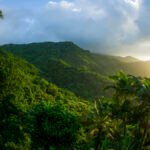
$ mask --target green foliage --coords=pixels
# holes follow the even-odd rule
[[[13,57],[12,55],[2,50],[0,50],[0,111],[1,109],[0,118],[0,129],[1,127],[0,134],[0,148],[3,149],[21,149],[21,147],[28,147],[27,149],[29,148],[29,144],[25,142],[28,141],[28,136],[23,130],[23,124],[24,126],[23,119],[24,117],[26,112],[34,106],[38,101],[38,98],[35,102],[35,98],[38,91],[38,85],[33,84],[33,80],[37,77],[33,75],[37,73],[37,71],[33,66],[22,60],[18,58]]]
[[[104,92],[103,90],[105,84],[106,86],[109,82],[108,79],[104,75],[108,74],[108,73],[107,69],[105,72],[105,70],[110,65],[108,65],[104,62],[106,58],[107,59],[109,60],[110,64],[114,64],[114,67],[118,62],[113,59],[112,61],[111,58],[103,56],[92,54],[88,51],[86,51],[80,48],[71,42],[62,42],[58,43],[47,42],[43,43],[35,43],[24,45],[8,45],[2,46],[7,49],[16,55],[23,57],[40,69],[42,76],[48,80],[49,82],[53,82],[54,83],[60,87],[65,88],[71,91],[77,95],[83,98],[89,99],[91,100],[99,98],[102,94],[104,96],[109,94]],[[111,73],[115,72],[113,69],[110,71]],[[113,63],[113,60],[115,61],[115,63]]]
[[[0,19],[1,17],[3,20],[4,15],[3,17],[3,13],[1,9],[0,11]]]
[[[105,79],[98,73],[92,70],[87,64],[93,63],[89,52],[82,52],[77,46],[74,50],[74,45],[70,43],[54,45],[51,43],[54,47],[55,51],[51,50],[52,57],[46,64],[40,60],[34,59],[36,66],[40,61],[39,70],[21,58],[15,57],[11,54],[3,50],[0,50],[0,125],[0,149],[5,150],[28,150],[32,149],[51,150],[63,150],[67,149],[76,150],[88,150],[92,149],[97,150],[104,150],[111,149],[120,150],[120,149],[127,150],[136,150],[146,149],[150,144],[150,79],[128,75],[122,72],[120,72],[110,77],[112,81],[109,83],[112,85],[105,88],[109,93],[109,97],[102,97],[98,98],[101,94],[96,93],[103,93],[101,84],[108,86],[108,82],[101,82]],[[76,58],[71,58],[65,53],[77,55],[79,59],[82,55],[82,59],[74,65],[73,64]],[[89,101],[76,96],[77,94],[88,99],[93,99],[93,101]],[[34,51],[34,48],[38,48],[35,44],[31,44],[33,49],[29,49]],[[74,51],[69,51],[68,45],[72,47]],[[39,47],[38,52],[38,56],[42,54]],[[77,67],[81,62],[84,66]],[[75,93],[73,93],[65,89],[69,89]],[[100,57],[94,55],[95,59]],[[49,48],[49,43],[47,43],[47,48]],[[81,54],[86,53],[86,57]],[[45,79],[49,79],[50,83]],[[111,91],[107,90],[112,89]]]
[[[11,44],[2,46],[4,48],[10,51],[16,55],[20,56],[26,59],[40,69],[42,76],[50,82],[52,82],[58,86],[69,90],[76,94],[76,95],[90,100],[97,99],[101,96],[109,96],[112,94],[102,90],[102,89],[110,83],[106,75],[110,75],[122,70],[129,74],[144,76],[150,76],[149,66],[150,64],[149,62],[141,62],[135,58],[129,57],[124,58],[120,57],[102,55],[98,54],[94,54],[82,49],[73,43],[71,42],[60,42],[56,43],[52,42],[46,42],[42,43],[36,43],[16,45]]]
[[[104,149],[122,149],[126,150],[139,149],[139,150],[145,148],[149,145],[150,141],[149,139],[150,135],[149,125],[150,115],[150,97],[149,95],[150,91],[149,87],[150,83],[150,79],[146,78],[137,77],[129,75],[124,74],[123,72],[120,72],[110,78],[114,80],[114,83],[106,89],[113,88],[114,92],[112,98],[103,97],[95,101],[95,106],[91,112],[92,117],[90,119],[91,121],[89,125],[88,131],[88,137],[91,142],[89,147],[93,147],[95,150]]]
[[[38,71],[34,66],[19,58],[17,58],[10,54],[0,49],[0,111],[1,109],[0,118],[0,149],[25,149],[29,150],[33,145],[39,145],[36,143],[42,143],[38,146],[44,148],[48,144],[48,140],[50,136],[52,140],[49,146],[52,146],[56,148],[59,147],[64,148],[62,147],[72,146],[77,141],[81,143],[84,138],[77,139],[78,135],[79,125],[86,120],[85,115],[90,109],[90,104],[86,101],[77,97],[72,93],[64,89],[62,89],[40,77]],[[37,138],[36,132],[38,128],[39,129],[41,136],[45,136],[45,140],[47,140],[47,144],[43,143],[44,138]],[[37,119],[41,119],[43,118],[38,117],[39,115],[43,116],[44,121],[39,123]],[[84,135],[84,130],[80,129],[83,135]],[[50,122],[49,118],[54,120],[51,121]],[[53,142],[55,141],[55,145]],[[37,122],[37,124],[34,123]]]
[[[111,87],[115,89],[114,97],[115,103],[115,107],[113,108],[112,117],[110,118],[114,118],[121,121],[123,131],[122,136],[123,141],[124,149],[131,149],[126,147],[132,146],[132,149],[140,149],[148,142],[149,143],[148,137],[150,134],[149,129],[150,111],[150,94],[149,96],[150,91],[149,86],[150,80],[146,78],[137,77],[129,75],[127,75],[121,72],[120,72],[116,75],[111,77],[112,79],[116,81],[114,85],[114,86]]]
[[[79,124],[77,118],[77,116],[73,113],[68,111],[63,105],[59,104],[52,104],[43,102],[39,104],[38,104],[32,112],[31,111],[30,118],[31,116],[33,117],[30,123],[33,126],[30,128],[29,129],[31,133],[31,138],[33,143],[33,147],[38,148],[40,147],[46,149],[50,149],[48,148],[53,147],[56,149],[68,149],[74,145],[76,141],[78,133],[79,128]]]

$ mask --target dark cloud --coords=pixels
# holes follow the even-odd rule
[[[23,43],[45,41],[72,41],[87,49],[91,49],[93,51],[102,53],[117,54],[129,55],[131,54],[139,56],[142,55],[144,56],[143,51],[150,55],[150,51],[148,49],[150,48],[150,44],[148,40],[150,39],[150,31],[149,29],[150,23],[149,19],[150,1],[146,0],[108,0],[104,1],[94,0],[59,0],[55,1],[54,0],[50,1],[45,1],[44,5],[39,5],[35,7],[31,7],[27,10],[27,3],[25,8],[10,7],[4,6],[5,16],[6,14],[5,20],[0,22],[0,39],[1,43]]]

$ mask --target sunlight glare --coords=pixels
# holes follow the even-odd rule
[[[137,9],[139,9],[140,5],[140,0],[125,0],[125,2],[129,4],[133,7]]]
[[[150,56],[137,56],[137,58],[143,61],[150,61]]]

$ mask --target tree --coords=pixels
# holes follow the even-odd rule
[[[41,103],[37,105],[37,106],[31,114],[29,115],[30,121],[27,121],[29,126],[27,126],[31,135],[31,138],[33,143],[32,147],[35,148],[41,148],[46,150],[51,148],[58,149],[72,149],[77,139],[77,138],[79,127],[78,121],[76,115],[68,111],[63,105],[59,104],[52,104],[45,102],[41,102]]]
[[[4,17],[3,14],[2,10],[0,10],[0,18],[3,18]]]
[[[129,135],[134,137],[133,143],[136,143],[136,149],[142,149],[142,148],[146,142],[146,141],[149,142],[148,138],[149,133],[148,128],[149,130],[150,110],[150,79],[132,76],[133,75],[127,75],[122,72],[120,72],[116,75],[111,77],[115,82],[113,86],[111,86],[115,91],[114,95],[114,99],[116,102],[116,114],[112,115],[115,116],[119,119],[122,120],[122,125],[124,129],[124,136],[129,136]],[[127,127],[131,127],[132,125],[132,130],[130,133]]]

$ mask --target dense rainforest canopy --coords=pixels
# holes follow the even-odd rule
[[[58,49],[54,46],[50,51],[48,50],[40,52],[40,49],[33,44],[30,50],[20,46],[20,50],[12,45],[7,46],[7,51],[10,47],[10,51],[19,56],[24,57],[24,59],[14,55],[2,49],[0,51],[0,128],[0,149],[5,150],[28,150],[32,149],[47,150],[67,150],[65,149],[74,150],[105,150],[109,149],[120,150],[135,150],[146,149],[150,144],[150,79],[148,78],[130,75],[120,72],[108,78],[107,73],[103,71],[103,74],[100,74],[101,70],[98,70],[98,66],[101,64],[99,58],[107,57],[105,56],[92,55],[87,51],[83,51],[78,48],[75,50],[69,51],[68,47],[63,45]],[[122,66],[127,65],[118,60],[108,57],[116,66],[119,61]],[[99,92],[101,94],[95,94]],[[106,90],[107,92],[103,94]]]

